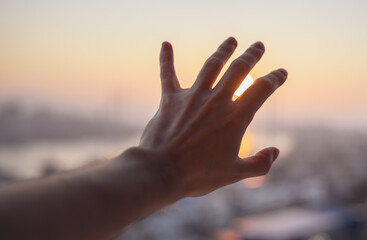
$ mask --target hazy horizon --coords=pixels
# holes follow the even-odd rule
[[[265,42],[266,52],[263,58],[251,73],[255,79],[276,68],[283,67],[289,71],[289,78],[285,85],[268,101],[258,115],[259,121],[273,122],[273,118],[284,123],[327,124],[367,129],[366,91],[367,85],[366,54],[367,30],[367,3],[363,1],[309,1],[305,2],[285,1],[187,1],[183,2],[175,1],[111,1],[107,2],[91,1],[17,1],[0,1],[0,100],[17,99],[27,102],[78,112],[102,112],[107,108],[129,116],[134,121],[146,122],[155,111],[159,103],[160,89],[158,59],[161,41],[167,40],[172,43],[175,53],[176,70],[183,87],[188,87],[192,84],[204,61],[226,37],[233,36],[237,38],[239,45],[232,60],[243,52],[252,43],[258,40]]]

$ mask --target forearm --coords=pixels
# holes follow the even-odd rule
[[[117,158],[105,164],[80,171],[43,179],[12,184],[1,189],[0,194],[0,239],[105,239],[116,234],[125,226],[147,215],[153,211],[174,202],[180,198],[180,194],[175,187],[171,177],[175,171],[166,165],[149,164],[149,161],[143,161],[141,155],[146,153],[136,149],[125,152]]]
[[[221,69],[232,54],[237,45],[235,38],[228,38],[204,65],[194,85],[188,89],[181,89],[174,69],[172,45],[163,42],[160,59],[162,87],[162,101],[159,109],[144,131],[138,148],[132,148],[108,163],[75,172],[44,179],[10,185],[0,190],[0,239],[106,239],[118,233],[120,229],[158,209],[186,196],[199,196],[204,195],[218,188],[246,178],[266,174],[279,153],[278,149],[272,147],[264,149],[252,156],[243,159],[238,156],[241,140],[246,129],[257,111],[265,101],[287,78],[287,72],[283,69],[279,69],[259,78],[240,96],[233,101],[233,94],[243,80],[263,54],[265,49],[261,42],[255,43],[233,62],[214,88],[213,85]]]

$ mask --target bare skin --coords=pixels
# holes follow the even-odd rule
[[[207,60],[192,87],[187,89],[181,89],[174,70],[172,46],[167,42],[163,42],[160,57],[162,88],[162,97],[159,109],[144,131],[139,146],[131,148],[109,162],[86,169],[42,179],[10,184],[0,189],[0,239],[107,239],[119,233],[123,228],[156,210],[187,196],[201,196],[221,187],[246,178],[267,174],[280,151],[273,147],[267,148],[248,158],[239,158],[238,154],[242,137],[256,112],[266,100],[287,79],[287,72],[283,69],[278,69],[259,79],[236,100],[232,100],[233,93],[264,53],[264,45],[260,42],[255,43],[242,55],[233,62],[217,85],[212,87],[223,66],[235,50],[237,43],[234,38],[229,38],[221,44],[217,51]]]

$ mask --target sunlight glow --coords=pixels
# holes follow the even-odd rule
[[[242,140],[239,151],[238,156],[242,158],[245,158],[249,156],[253,150],[255,145],[255,138],[252,132],[248,130],[247,130]],[[265,180],[265,176],[258,176],[260,177],[255,177],[249,178],[242,180],[242,182],[246,188],[253,189],[261,187],[264,184]]]
[[[239,87],[235,92],[234,95],[236,98],[240,96],[254,81],[252,77],[248,74],[243,81]]]
[[[261,187],[264,184],[265,180],[265,176],[257,176],[259,177],[255,177],[247,178],[243,180],[242,181],[245,186],[246,187],[250,189],[253,189]]]
[[[255,141],[254,136],[250,130],[247,130],[244,135],[242,139],[238,155],[242,158],[248,157],[252,151],[253,150]]]

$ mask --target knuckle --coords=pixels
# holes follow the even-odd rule
[[[161,100],[161,109],[163,110],[171,108],[174,103],[174,93],[168,93],[164,94],[164,95]]]
[[[165,63],[163,64],[161,64],[161,70],[160,72],[161,76],[168,76],[173,75],[174,71],[174,69],[171,64]]]
[[[230,117],[230,126],[231,126],[236,129],[241,129],[245,126],[243,118],[237,114],[232,114]]]
[[[255,64],[257,61],[258,59],[259,58],[251,54],[245,54],[243,58],[245,58],[243,59],[251,65],[251,66]]]
[[[217,53],[218,52],[223,54],[227,54],[233,51],[234,49],[234,45],[228,44],[226,44],[222,46],[218,49]]]
[[[213,56],[209,58],[206,63],[207,66],[216,68],[223,67],[224,64],[222,59],[216,56]]]
[[[270,75],[269,73],[269,77],[271,80],[275,85],[279,85],[279,84],[282,80],[283,78],[284,80],[284,75],[278,71],[276,71],[272,72]]]
[[[160,73],[160,75],[161,79],[165,80],[166,79],[171,75],[171,72],[167,70],[162,70]]]
[[[251,64],[245,60],[241,58],[239,58],[234,61],[233,61],[231,65],[232,65],[232,69],[233,68],[236,70],[250,69],[251,68]]]
[[[260,57],[263,55],[264,51],[264,50],[259,48],[253,47],[249,50],[249,52],[250,54],[259,58]]]
[[[278,86],[282,85],[286,79],[288,77],[279,71],[275,71],[274,74],[274,80],[273,80],[276,84]]]
[[[171,66],[171,62],[167,60],[162,60],[160,64],[161,68],[169,68]]]
[[[272,78],[280,79],[284,78],[285,75],[279,71],[274,71],[271,75],[274,77]]]
[[[201,104],[201,102],[200,91],[196,91],[192,89],[188,89],[190,90],[186,91],[183,102],[182,103],[185,109],[196,108],[194,107]]]
[[[263,77],[262,79],[261,77],[259,84],[262,90],[266,92],[273,92],[275,88],[274,80],[269,77]]]

